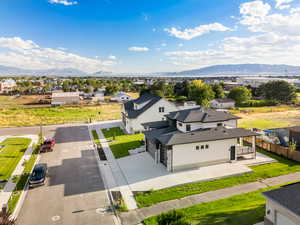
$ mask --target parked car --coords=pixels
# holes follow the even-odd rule
[[[56,139],[51,138],[53,139],[46,139],[41,146],[40,151],[40,152],[44,152],[53,151],[55,143],[56,143],[55,140]]]
[[[45,183],[47,172],[47,165],[45,164],[36,164],[34,168],[31,175],[30,174],[29,183],[29,187],[34,187],[42,185],[46,184]]]

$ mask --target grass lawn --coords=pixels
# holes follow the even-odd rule
[[[25,108],[21,107],[15,108],[0,108],[0,127],[11,127],[30,126],[34,126],[38,125],[42,122],[43,125],[60,124],[64,123],[85,122],[89,121],[89,117],[94,121],[98,121],[120,119],[121,111],[121,104],[104,104],[100,106],[97,106],[58,107],[54,108],[53,107],[43,108]]]
[[[94,141],[96,145],[100,145],[100,142],[99,137],[96,130],[92,130],[92,133]]]
[[[35,162],[37,158],[40,146],[39,144],[34,147],[34,150],[29,160],[25,163],[25,167],[23,172],[21,176],[17,177],[16,182],[16,186],[13,193],[10,198],[8,202],[8,206],[10,213],[14,213],[13,212],[17,204],[23,190],[27,182],[32,169]]]
[[[272,120],[272,118],[269,118],[269,120],[264,119],[260,119],[246,120],[239,122],[239,127],[247,129],[256,128],[263,129],[278,128],[283,127],[287,127],[291,124],[289,122],[285,121],[280,121]]]
[[[273,189],[280,187],[278,186],[273,187],[245,194],[237,195],[229,198],[223,199],[201,204],[186,208],[176,210],[183,213],[185,218],[189,222],[193,225],[252,225],[259,222],[263,221],[265,212],[265,199],[261,193],[261,192]],[[143,221],[146,225],[158,225],[157,220],[157,216],[153,216]]]
[[[3,141],[0,145],[4,146],[0,151],[0,180],[8,180],[20,160],[24,154],[31,141],[31,139],[27,138],[22,138],[17,137],[13,138],[8,138]]]
[[[300,171],[300,164],[283,158],[272,153],[266,152],[262,150],[257,150],[279,161],[275,163],[253,166],[251,168],[254,172],[236,176],[208,181],[189,184],[182,185],[164,189],[146,192],[139,193],[134,196],[140,208],[156,204],[164,201],[181,198],[192,195],[206,192],[233,186],[240,184],[257,181],[257,180],[269,178]]]
[[[107,129],[102,129],[102,131],[107,140],[113,141],[108,144],[109,145],[115,157],[115,158],[119,158],[124,157],[129,155],[129,154],[128,150],[137,148],[141,146],[141,142],[139,141],[143,140],[144,136],[143,134],[125,135],[122,130],[118,127]],[[114,141],[114,137],[115,135],[115,139]]]
[[[239,107],[235,109],[231,110],[230,109],[230,113],[235,113],[233,114],[239,113],[245,111],[249,111],[249,113],[263,113],[280,112],[291,111],[295,110],[299,110],[300,108],[295,106],[285,105],[280,105],[276,106],[272,106],[254,107]]]

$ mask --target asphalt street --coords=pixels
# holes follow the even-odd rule
[[[43,153],[39,163],[47,163],[49,171],[47,179],[46,185],[35,188],[29,190],[17,220],[19,225],[95,225],[114,225],[114,217],[112,213],[105,210],[109,208],[109,203],[102,179],[92,147],[92,143],[88,131],[87,125],[77,125],[63,126],[60,125],[56,126],[51,126],[43,127],[43,134],[47,137],[54,137],[57,143],[53,152]],[[8,128],[0,129],[0,135],[37,134],[41,127],[26,127],[24,128]]]

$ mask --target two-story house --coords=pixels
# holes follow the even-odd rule
[[[237,121],[239,118],[231,114],[206,108],[199,107],[197,108],[189,109],[172,112],[165,116],[165,121],[152,122],[143,124],[145,131],[146,150],[154,159],[156,163],[161,163],[166,166],[168,171],[173,171],[194,168],[216,164],[235,161],[240,157],[250,154],[253,158],[256,157],[255,146],[255,138],[258,134],[249,130],[237,128]],[[252,147],[243,146],[243,137],[252,137]]]
[[[134,100],[129,101],[123,104],[122,115],[123,125],[127,133],[132,133],[144,131],[144,127],[141,125],[144,123],[156,121],[160,121],[165,120],[165,115],[173,111],[178,110],[177,105],[159,96],[148,93],[145,93],[138,98]]]

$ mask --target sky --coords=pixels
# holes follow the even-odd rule
[[[73,68],[89,73],[100,71],[142,73],[190,70],[218,64],[256,63],[300,65],[300,0],[192,0],[53,0],[0,0],[0,65],[31,69]]]

